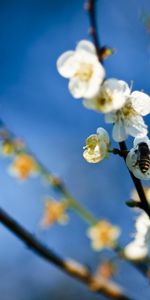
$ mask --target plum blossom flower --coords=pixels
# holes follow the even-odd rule
[[[120,234],[120,229],[116,226],[114,226],[110,223],[104,220],[100,220],[102,221],[97,222],[97,224],[89,228],[87,232],[87,236],[91,239],[92,247],[95,251],[101,250],[104,248],[111,248],[116,246],[117,240]]]
[[[38,172],[38,166],[36,162],[33,157],[25,153],[21,153],[23,154],[18,154],[14,159],[9,169],[9,173],[14,176],[15,176],[20,179],[23,180],[27,179],[30,175],[36,175]]]
[[[59,73],[64,77],[70,79],[69,84],[69,89],[73,97],[76,98],[86,97],[87,98],[95,96],[98,91],[100,86],[104,79],[105,75],[105,71],[102,65],[99,61],[97,56],[95,47],[93,43],[89,41],[85,40],[81,40],[77,45],[75,51],[68,51],[64,53],[58,58],[57,63],[57,68]]]
[[[136,232],[134,235],[134,240],[127,245],[124,250],[124,255],[125,253],[126,257],[132,260],[141,260],[145,258],[148,254],[150,246],[150,221],[149,217],[144,213],[146,212],[142,212],[138,217],[135,224]]]
[[[61,224],[65,224],[68,220],[68,217],[66,213],[65,212],[67,207],[65,203],[63,202],[59,202],[53,199],[47,199],[45,203],[45,207],[44,214],[42,222],[42,226],[44,227],[48,227],[48,226],[52,225],[57,222]]]
[[[150,153],[149,155],[150,147],[150,141],[148,137],[146,136],[147,137],[139,138],[135,138],[134,141],[133,147],[129,152],[126,159],[126,163],[129,169],[134,175],[136,177],[142,180],[149,180],[150,178],[150,167],[149,163]],[[141,159],[140,157],[139,144],[142,144],[140,143],[145,143],[147,146],[147,153],[145,157],[145,151],[144,154],[144,158],[142,163],[140,163]],[[146,163],[146,167],[143,167],[143,163]],[[147,160],[148,158],[148,162]],[[142,169],[141,167],[142,165]]]
[[[99,112],[108,113],[115,110],[115,111],[122,108],[126,101],[126,100],[130,93],[130,89],[127,83],[121,80],[116,80],[118,79],[110,78],[112,79],[105,80],[103,84],[101,86],[99,91],[96,96],[89,99],[84,98],[83,105],[87,108],[92,109]]]
[[[119,110],[113,111],[105,115],[105,119],[106,123],[114,123],[112,135],[114,140],[118,142],[119,142],[123,141],[127,139],[128,135],[130,135],[134,137],[142,137],[147,135],[147,126],[144,121],[142,116],[144,116],[150,113],[150,97],[146,94],[142,92],[136,91],[135,91],[130,94],[127,95],[126,100],[124,104]]]
[[[95,134],[90,135],[86,140],[86,145],[84,148],[83,157],[90,163],[97,163],[101,161],[105,158],[108,157],[108,153],[110,144],[110,141],[109,136],[106,130],[100,127],[100,128],[97,129],[97,133]]]

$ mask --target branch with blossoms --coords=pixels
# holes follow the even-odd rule
[[[105,47],[101,47],[98,36],[95,13],[96,11],[95,5],[96,1],[90,0],[86,2],[85,8],[88,12],[90,21],[90,33],[94,43],[86,40],[80,41],[76,47],[75,51],[68,51],[61,55],[57,62],[57,67],[60,74],[64,77],[69,79],[69,89],[73,97],[77,99],[83,99],[82,102],[85,107],[99,113],[104,113],[105,122],[113,125],[112,133],[112,137],[114,141],[119,143],[120,152],[112,150],[110,146],[110,138],[105,129],[99,127],[95,133],[89,136],[86,140],[86,144],[84,148],[83,157],[90,163],[98,163],[109,156],[110,152],[121,155],[125,161],[127,167],[136,189],[138,196],[138,201],[133,200],[126,203],[131,207],[137,207],[143,210],[147,214],[141,215],[144,220],[144,230],[141,230],[142,224],[139,220],[136,225],[137,233],[135,239],[127,249],[128,256],[139,258],[145,257],[148,252],[147,238],[149,231],[150,206],[145,194],[143,187],[140,180],[150,180],[150,141],[148,137],[148,126],[145,124],[143,116],[150,114],[150,97],[146,94],[140,91],[132,91],[128,84],[122,80],[114,78],[105,79],[106,73],[102,64],[103,58],[101,54],[103,49],[108,49]],[[128,151],[125,141],[130,136],[134,137],[133,148]],[[133,249],[133,253],[130,253],[129,249]]]
[[[115,251],[118,256],[126,260],[130,259],[131,264],[135,266],[147,276],[147,270],[149,267],[143,271],[140,266],[137,265],[137,261],[141,259],[141,257],[131,256],[128,251],[130,244],[123,248],[121,246],[118,239],[120,235],[120,228],[103,219],[98,219],[86,208],[79,203],[70,193],[64,183],[44,166],[39,160],[34,153],[30,150],[22,139],[18,138],[6,127],[5,123],[1,119],[0,138],[1,143],[0,146],[1,154],[5,157],[10,158],[11,162],[8,168],[8,173],[22,181],[26,180],[34,175],[41,177],[42,182],[45,181],[48,185],[52,187],[59,197],[59,201],[47,195],[45,202],[44,213],[41,224],[43,228],[47,228],[56,223],[63,224],[67,224],[69,220],[68,211],[71,209],[81,217],[88,225],[87,235],[91,241],[92,248],[97,251],[99,251],[105,248],[109,248]],[[87,161],[96,162],[102,159],[102,152],[105,158],[105,152],[109,150],[110,142],[107,132],[103,128],[99,128],[96,135],[91,135],[86,142],[87,146],[85,148],[83,155]],[[99,156],[99,150],[96,156],[92,154],[89,155],[89,148],[92,149],[93,145],[97,144],[99,140],[101,144],[99,144],[101,156]],[[138,196],[134,191],[131,196],[133,200],[128,202],[128,205],[132,206],[131,204],[136,202],[140,208],[140,202]],[[127,153],[114,148],[109,152],[125,157]],[[146,187],[145,191],[150,202],[150,189]],[[145,258],[147,255],[147,250],[145,253]]]
[[[135,187],[130,200],[125,203],[130,207],[137,208],[141,210],[135,224],[135,232],[133,240],[123,248],[119,245],[120,228],[103,219],[98,219],[75,199],[67,189],[64,183],[47,169],[21,139],[16,138],[14,134],[8,129],[2,121],[0,123],[0,149],[3,156],[9,156],[11,161],[9,169],[9,173],[21,180],[25,180],[31,176],[38,175],[54,188],[58,199],[54,199],[49,195],[45,202],[44,216],[41,223],[44,228],[52,225],[57,222],[62,224],[68,222],[68,211],[72,209],[83,219],[88,223],[87,235],[91,241],[92,248],[97,251],[107,248],[113,250],[119,258],[121,257],[143,272],[147,276],[149,276],[150,262],[148,255],[149,254],[150,216],[150,188],[143,188],[140,180],[146,180],[150,179],[150,141],[147,136],[148,132],[148,128],[144,121],[143,117],[150,113],[150,97],[145,93],[138,91],[131,91],[131,87],[124,81],[116,78],[110,78],[106,79],[106,72],[103,64],[103,60],[113,53],[113,49],[105,46],[101,46],[97,30],[96,17],[96,1],[90,0],[86,3],[85,7],[88,12],[90,23],[90,28],[89,32],[93,41],[83,40],[78,43],[75,50],[67,51],[60,56],[57,61],[57,68],[59,73],[64,77],[69,79],[69,89],[73,97],[77,99],[81,98],[84,107],[103,114],[106,123],[112,124],[112,137],[114,141],[118,143],[118,148],[111,148],[111,139],[108,133],[104,128],[100,127],[86,139],[83,154],[84,159],[88,162],[93,164],[98,163],[107,158],[108,159],[110,154],[119,156],[124,159]],[[85,266],[73,261],[62,259],[51,250],[46,247],[4,211],[0,208],[0,221],[12,232],[37,254],[55,265],[68,274],[85,283],[92,291],[99,292],[113,299],[130,299],[119,285],[116,285],[111,279],[114,272],[110,262],[103,263],[94,276]],[[128,150],[125,142],[129,135],[134,137],[133,148]]]
[[[73,277],[87,285],[90,290],[97,293],[100,293],[112,299],[123,300],[131,300],[131,298],[125,295],[124,291],[119,285],[114,283],[112,280],[108,279],[101,274],[97,274],[93,275],[87,267],[71,259],[63,259],[57,255],[50,249],[44,245],[24,228],[8,215],[4,210],[0,209],[0,219],[1,223],[5,226],[27,245],[28,248],[32,250],[37,254],[49,262],[53,264],[72,277]]]

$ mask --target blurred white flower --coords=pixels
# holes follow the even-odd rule
[[[110,141],[109,136],[106,130],[100,127],[100,128],[97,129],[97,133],[95,134],[90,135],[86,140],[86,145],[84,148],[83,157],[90,163],[97,163],[101,161],[105,158],[108,157],[108,153],[110,144]]]
[[[16,155],[13,160],[11,164],[8,169],[9,174],[16,177],[21,180],[25,180],[29,178],[31,176],[37,176],[39,173],[39,168],[38,164],[31,155],[30,155],[26,153],[21,153],[17,155]]]
[[[140,243],[137,239],[137,241],[134,241],[130,243],[125,247],[124,252],[125,256],[129,259],[134,260],[141,260],[145,258],[147,256],[148,252],[147,248],[144,245],[144,243]]]
[[[74,98],[78,98],[85,97],[87,98],[95,96],[99,89],[101,84],[104,79],[105,75],[105,71],[101,63],[99,62],[94,44],[92,42],[85,40],[81,40],[78,44],[75,51],[68,51],[64,53],[58,58],[57,63],[57,67],[58,71],[62,76],[66,78],[70,78],[69,89]]]
[[[128,154],[126,160],[127,165],[129,169],[134,175],[136,177],[142,180],[149,180],[150,178],[150,141],[148,137],[146,136],[147,137],[139,138],[135,138],[133,147]]]
[[[95,225],[88,228],[87,232],[87,236],[91,239],[92,247],[95,251],[98,251],[103,249],[104,248],[112,248],[116,246],[118,237],[119,237],[120,233],[120,228],[117,226],[115,226],[105,220],[99,220]]]
[[[115,141],[119,142],[123,141],[127,139],[128,135],[135,137],[139,136],[140,137],[147,135],[147,125],[145,124],[142,116],[144,116],[150,113],[150,97],[146,94],[142,92],[135,91],[126,97],[126,100],[124,104],[121,109],[114,111],[111,112],[105,115],[105,119],[106,123],[112,123],[114,124],[113,128],[113,132],[112,134]]]
[[[98,93],[95,97],[88,99],[84,99],[83,104],[85,107],[91,109],[105,113],[108,113],[114,110],[117,110],[121,108],[124,104],[127,98],[130,94],[130,89],[127,83],[121,80],[116,80],[118,79],[110,78],[112,79],[105,80],[103,84],[102,84]]]
[[[126,246],[124,250],[124,255],[125,253],[126,257],[132,260],[141,260],[145,258],[148,254],[148,253],[150,246],[150,221],[149,217],[144,213],[146,212],[143,212],[139,215],[141,216],[138,216],[135,224],[136,232],[134,236],[134,240]]]

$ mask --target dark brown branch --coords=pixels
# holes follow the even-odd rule
[[[96,20],[96,9],[95,4],[96,0],[90,0],[86,1],[85,5],[85,9],[88,11],[89,19],[90,24],[89,33],[92,37],[93,41],[94,44],[96,49],[97,55],[100,59],[100,61],[102,61],[101,56],[101,52],[103,51],[103,47],[101,46],[100,41],[98,36],[98,32]]]
[[[122,157],[126,158],[127,155],[129,151],[125,150],[121,150],[117,148],[113,148],[110,152],[111,152],[116,155],[118,155]]]
[[[149,217],[150,217],[150,207],[146,198],[143,187],[140,180],[134,176],[132,172],[129,171],[130,175],[132,179],[138,194],[141,202],[141,206],[140,207],[146,212]],[[120,144],[119,142],[120,148],[121,151],[126,151],[128,150],[125,142],[121,142]],[[123,157],[124,159],[125,161],[125,157]]]
[[[125,300],[131,300],[129,297],[125,296],[121,288],[117,285],[112,282],[107,280],[102,277],[98,279],[93,276],[86,267],[74,261],[70,260],[65,260],[61,258],[57,255],[50,249],[44,245],[33,235],[25,229],[10,216],[4,210],[0,208],[0,222],[6,227],[21,240],[33,251],[44,259],[53,264],[69,275],[73,277],[86,284],[91,290],[95,292],[99,292],[112,299]]]

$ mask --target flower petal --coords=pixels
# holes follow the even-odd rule
[[[101,161],[102,159],[100,151],[99,153],[99,149],[97,146],[98,150],[97,151],[93,151],[92,153],[87,150],[89,149],[87,149],[83,152],[83,156],[86,161],[90,163],[97,163]]]
[[[93,43],[87,40],[81,40],[77,45],[76,49],[77,51],[82,50],[88,52],[92,54],[95,54],[96,56],[96,51],[95,47]]]
[[[127,134],[125,130],[124,124],[121,122],[116,122],[113,127],[112,136],[115,141],[120,142],[126,140],[128,135]]]
[[[150,143],[148,142],[150,142],[148,137],[146,136],[142,137],[137,137],[135,138],[133,144],[135,149],[137,147],[139,143],[144,142],[148,144]]]
[[[87,87],[87,83],[86,81],[82,81],[79,79],[75,77],[74,77],[70,79],[69,85],[69,89],[73,97],[78,99],[79,98],[83,97],[86,92]]]
[[[148,250],[147,247],[141,247],[135,242],[137,241],[134,241],[130,243],[125,247],[124,251],[124,255],[125,253],[126,257],[132,260],[140,260],[144,259],[147,255],[148,254]]]
[[[109,112],[111,113],[106,113],[104,117],[105,118],[105,122],[108,123],[115,123],[116,121],[116,113],[114,112]]]
[[[140,114],[143,116],[144,116],[150,113],[150,97],[146,94],[142,92],[136,91],[135,91],[131,94],[130,99],[132,103],[133,108]]]
[[[137,169],[133,169],[133,171],[132,171],[135,177],[136,177],[141,180],[150,180],[150,168],[146,173],[142,173],[139,168],[135,168]]]
[[[144,236],[146,234],[147,230],[150,225],[150,220],[148,216],[144,213],[143,213],[137,218],[136,222],[135,227],[137,231],[138,235],[139,233]]]
[[[68,78],[72,77],[77,69],[77,64],[74,58],[74,53],[76,52],[72,51],[68,51],[64,53],[58,58],[57,63],[57,67],[58,71],[63,77]]]
[[[108,89],[113,92],[116,91],[120,93],[120,92],[125,95],[128,96],[130,93],[130,89],[127,83],[124,81],[113,78],[112,78],[105,80],[104,85],[105,89]]]
[[[141,137],[146,136],[148,131],[147,130],[147,126],[144,121],[142,117],[140,115],[136,115],[136,116],[131,117],[125,120],[125,122],[126,132],[130,135],[134,137]]]
[[[105,99],[105,103],[108,105],[109,103],[110,109],[104,112],[108,113],[111,112],[113,110],[117,110],[121,108],[124,104],[126,100],[130,93],[130,91],[129,87],[127,83],[121,80],[116,80],[118,79],[110,78],[112,79],[105,80],[101,88],[101,95],[102,99]]]
[[[89,80],[87,90],[84,96],[86,98],[91,98],[96,97],[96,96],[98,93],[100,89],[100,87],[104,79],[105,75],[105,70],[103,66],[97,61],[94,63],[93,64],[93,73],[91,79]],[[92,102],[92,99],[91,100]]]
[[[128,154],[126,158],[126,163],[130,171],[133,171],[133,167],[134,167],[137,161],[137,155],[134,149],[132,148]]]
[[[101,142],[102,140],[105,144],[109,145],[110,141],[109,134],[108,133],[104,128],[100,127],[98,128],[97,129],[98,140]]]

